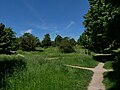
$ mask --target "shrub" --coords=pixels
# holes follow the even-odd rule
[[[68,40],[62,40],[58,47],[61,52],[64,53],[71,53],[75,51]]]
[[[39,39],[31,34],[29,33],[24,33],[24,35],[20,37],[20,47],[22,50],[29,51],[34,51],[35,49],[39,44]]]
[[[44,37],[43,41],[41,42],[42,46],[42,47],[47,48],[50,46],[51,46],[51,42],[50,35],[49,34],[45,34]]]

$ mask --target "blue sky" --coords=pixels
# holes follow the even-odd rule
[[[50,34],[52,41],[56,36],[56,34],[63,36],[61,37],[67,36],[71,38],[75,38],[77,40],[81,33],[83,32],[84,28],[83,24],[82,23],[84,19],[83,18],[84,14],[87,13],[89,6],[88,0],[0,0],[0,22],[5,24],[7,28],[8,27],[11,27],[17,34],[17,36],[21,36],[23,33],[27,32],[31,33],[36,36],[39,37],[40,40],[42,40],[45,34],[48,33]]]

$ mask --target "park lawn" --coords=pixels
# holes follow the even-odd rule
[[[116,81],[109,78],[114,78],[113,73],[112,75],[113,71],[112,73],[110,72],[105,72],[104,74],[104,78],[103,82],[105,86],[106,90],[115,90],[113,89],[116,84]]]
[[[114,61],[108,61],[106,62],[105,63],[104,68],[107,69],[113,69],[113,65]]]
[[[77,65],[79,66],[94,67],[99,63],[92,59],[92,56],[85,55],[83,49],[80,50],[74,53],[65,54],[61,53],[56,49],[58,48],[49,48],[47,49],[43,49],[43,52],[41,51],[28,52],[24,51],[18,51],[19,54],[17,55],[1,55],[0,58],[0,62],[5,60],[4,66],[8,64],[7,61],[12,64],[9,66],[13,66],[12,69],[14,68],[14,70],[9,74],[10,69],[4,68],[8,70],[3,71],[1,71],[3,75],[0,77],[3,79],[0,79],[1,84],[0,88],[2,89],[9,90],[79,90],[77,89],[83,90],[87,90],[87,87],[90,81],[93,74],[93,72],[91,71],[84,70],[71,68],[71,67],[64,66],[64,64]],[[20,62],[16,64],[14,63],[12,63],[16,61]],[[20,56],[23,55],[25,56]],[[87,59],[89,60],[86,60]]]
[[[58,49],[56,47],[52,47],[45,49],[40,49],[44,51],[42,52],[35,51],[33,52],[27,52],[23,51],[25,52],[21,51],[19,51],[17,52],[23,55],[32,56],[30,55],[38,56],[47,60],[55,60],[59,61],[64,64],[74,65],[86,67],[90,67],[91,68],[97,66],[98,62],[99,61],[94,60],[92,55],[89,55],[85,54],[85,49],[83,49],[79,47],[75,47],[76,52],[72,53],[60,53]]]

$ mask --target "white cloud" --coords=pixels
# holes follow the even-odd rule
[[[27,29],[29,30],[22,31],[21,34],[22,35],[25,33],[32,33],[33,30],[31,29]]]
[[[67,30],[71,28],[75,23],[76,22],[72,21],[63,29],[66,30]]]
[[[26,33],[32,33],[33,30],[31,29],[29,29],[24,32]]]
[[[41,24],[42,25],[36,24],[29,24],[36,28],[44,30],[55,31],[58,29],[57,26],[53,25]]]

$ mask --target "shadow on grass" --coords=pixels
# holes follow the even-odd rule
[[[12,76],[12,74],[13,74],[15,70],[23,70],[24,69],[26,65],[24,61],[23,62],[22,58],[18,58],[9,60],[8,58],[3,58],[5,59],[0,60],[0,90],[4,90],[4,89],[6,86],[6,81],[5,80],[6,76]]]
[[[16,54],[16,51],[0,51],[0,54],[4,54],[9,55]]]
[[[98,54],[100,55],[96,55],[92,57],[97,61],[105,63],[105,62],[110,61],[114,61],[115,59],[114,60],[115,56],[116,55],[112,55],[102,54]]]
[[[106,90],[120,90],[120,53],[117,59],[116,57],[117,60],[113,63],[113,67],[114,71],[110,72],[108,72],[108,74],[103,77],[107,77],[110,81],[114,83],[114,85],[110,88]]]
[[[45,50],[32,50],[34,51],[43,52]]]
[[[36,52],[44,52],[44,50],[24,50],[22,51],[31,52],[29,51]]]

